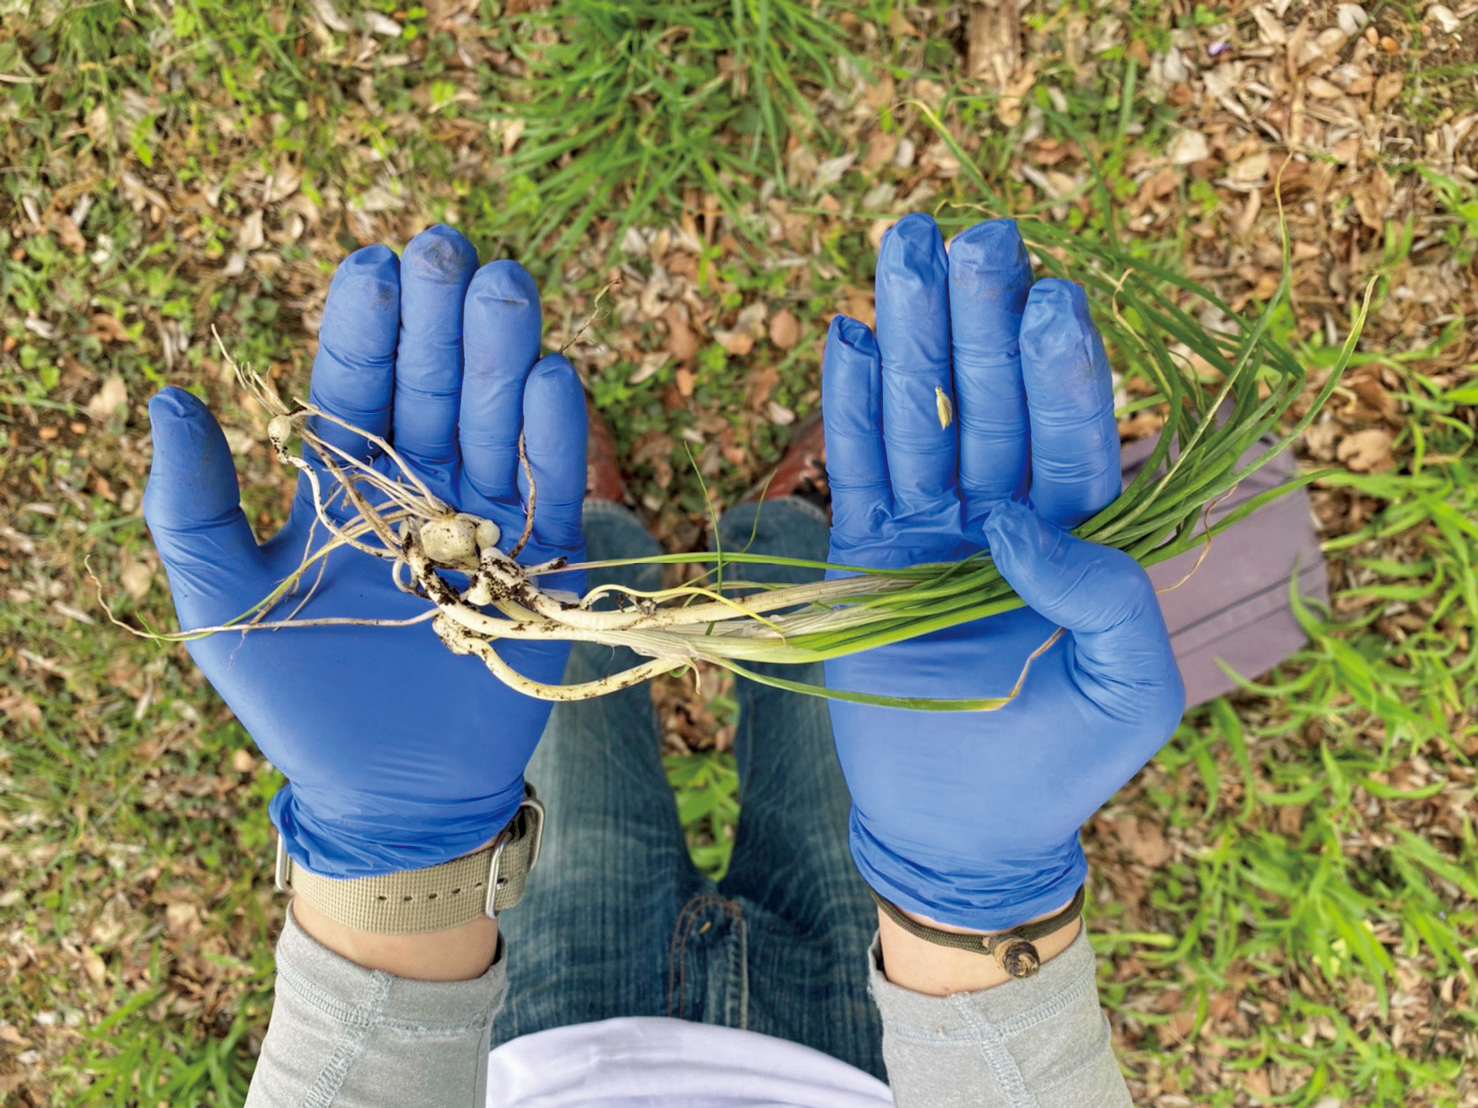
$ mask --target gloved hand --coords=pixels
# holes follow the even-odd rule
[[[216,634],[189,642],[191,655],[270,760],[290,779],[270,806],[293,860],[320,874],[347,879],[435,865],[479,848],[509,823],[523,799],[523,774],[552,706],[506,689],[476,658],[452,655],[426,623],[401,629],[348,626]],[[585,484],[586,415],[581,383],[559,354],[540,358],[541,308],[536,286],[521,265],[504,259],[478,269],[476,249],[456,230],[439,225],[414,238],[400,259],[384,245],[359,249],[341,264],[330,286],[311,383],[311,402],[391,441],[439,497],[458,509],[493,518],[507,550],[523,531],[526,482],[517,459],[517,438],[523,430],[537,491],[534,535],[520,558],[529,563],[585,555],[580,513]],[[167,387],[150,402],[155,454],[143,510],[169,577],[182,629],[222,624],[249,609],[299,565],[312,532],[314,550],[323,544],[306,478],[301,478],[288,524],[260,547],[240,506],[238,484],[228,446],[212,414],[188,392]],[[331,555],[317,592],[298,617],[405,618],[426,611],[428,603],[396,590],[388,561],[343,548]],[[516,669],[543,683],[560,680],[569,648],[563,643],[503,643],[497,648]],[[378,454],[365,439],[319,421],[319,433],[367,458]],[[565,573],[548,582],[558,589],[583,590],[579,577]],[[290,597],[267,618],[284,619],[295,603]],[[375,465],[394,472],[382,455]]]
[[[1121,472],[1109,365],[1081,287],[1050,278],[1034,285],[1027,253],[1013,221],[981,223],[957,237],[948,254],[933,219],[910,214],[885,235],[876,272],[877,336],[857,321],[837,316],[828,338],[824,364],[823,405],[833,512],[831,562],[881,567],[957,560],[988,547],[1004,577],[1030,607],[827,663],[827,683],[834,688],[933,698],[993,697],[1009,694],[1026,660],[1060,625],[1069,633],[1035,661],[1019,697],[998,711],[932,713],[830,702],[838,753],[852,794],[850,848],[865,880],[886,900],[939,923],[975,930],[1003,930],[1066,904],[1086,876],[1078,828],[1164,744],[1184,712],[1184,689],[1151,582],[1130,555],[1076,538],[1067,532],[1117,498]],[[941,429],[936,387],[953,402],[954,422]]]

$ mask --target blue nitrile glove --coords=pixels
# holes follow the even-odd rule
[[[433,865],[475,850],[507,825],[523,799],[523,774],[552,706],[508,690],[473,657],[452,655],[426,622],[409,628],[341,627],[221,633],[189,642],[189,652],[270,760],[290,781],[272,801],[271,813],[293,859],[316,873],[347,879]],[[459,232],[439,225],[414,238],[400,259],[384,245],[362,248],[342,262],[330,286],[311,383],[312,402],[392,442],[444,502],[497,521],[506,551],[523,531],[526,484],[517,459],[518,433],[523,429],[536,484],[536,531],[521,560],[584,559],[581,506],[585,484],[586,417],[581,383],[564,357],[541,357],[541,305],[535,284],[520,264],[504,259],[479,268],[476,250]],[[301,477],[289,522],[275,538],[259,547],[240,505],[237,479],[226,441],[210,412],[187,392],[168,387],[150,401],[155,453],[143,510],[167,570],[181,626],[186,629],[225,623],[258,602],[301,562],[314,517],[307,480]],[[388,561],[340,548],[300,617],[405,618],[426,611],[428,603],[396,590]],[[561,680],[568,646],[525,642],[497,647],[516,669],[544,683]],[[321,422],[319,433],[365,456],[378,453],[362,438]],[[582,590],[583,580],[564,573],[545,582],[556,589]],[[289,600],[267,618],[284,619],[294,606]]]
[[[1030,607],[828,663],[826,672],[831,687],[911,697],[974,698],[1009,694],[1026,660],[1060,625],[1070,632],[1036,661],[1018,698],[998,711],[926,713],[832,701],[831,713],[839,755],[853,798],[850,847],[864,878],[885,900],[940,923],[976,930],[1007,929],[1069,902],[1087,872],[1078,828],[1164,744],[1184,712],[1184,689],[1150,579],[1130,556],[1067,533],[1118,496],[1121,472],[1109,366],[1081,287],[1058,279],[1033,284],[1029,260],[1013,221],[995,221],[972,227],[946,248],[932,219],[910,214],[885,235],[876,272],[877,337],[857,321],[839,317],[832,323],[824,363],[823,405],[833,509],[832,562],[883,567],[957,560],[988,546],[1001,572]],[[953,400],[954,422],[941,429],[936,387]]]

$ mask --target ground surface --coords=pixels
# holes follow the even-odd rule
[[[232,427],[250,513],[270,532],[290,490],[224,374],[208,328],[291,393],[304,387],[332,267],[359,244],[404,242],[436,219],[460,225],[489,259],[517,255],[543,284],[551,347],[571,336],[614,267],[624,276],[606,314],[570,349],[624,447],[632,489],[670,550],[705,542],[703,488],[730,503],[774,462],[790,425],[817,408],[820,339],[833,312],[871,316],[870,272],[881,230],[905,211],[933,210],[950,233],[981,217],[977,169],[1009,214],[1037,213],[1090,236],[1104,234],[1106,207],[1136,247],[1215,289],[1238,311],[1261,313],[1282,272],[1272,183],[1280,168],[1293,246],[1293,295],[1270,324],[1320,382],[1373,274],[1386,276],[1346,380],[1297,449],[1302,462],[1336,469],[1313,493],[1335,597],[1303,652],[1253,688],[1191,713],[1167,748],[1086,830],[1103,997],[1139,1105],[1478,1105],[1478,846],[1474,829],[1478,490],[1478,279],[1478,6],[1420,4],[1033,2],[1022,7],[1019,43],[967,4],[568,3],[581,19],[564,24],[531,0],[388,3],[130,0],[72,4],[0,0],[0,668],[0,1100],[13,1105],[240,1104],[270,1007],[271,940],[282,910],[271,888],[266,801],[280,782],[185,657],[120,635],[104,622],[81,565],[89,555],[122,612],[160,626],[172,618],[165,583],[138,512],[149,455],[145,401],[166,381],[200,391]],[[660,688],[674,777],[705,865],[722,866],[733,815],[732,702],[713,678],[698,696],[676,683]],[[1124,423],[1128,438],[1153,429],[1153,412]]]

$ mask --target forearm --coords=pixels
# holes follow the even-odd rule
[[[870,990],[882,1016],[884,1057],[897,1108],[1012,1108],[1029,1102],[1043,1108],[1126,1108],[1132,1104],[1112,1050],[1110,1030],[1099,1003],[1095,974],[1096,958],[1080,922],[1035,943],[1044,963],[1034,977],[1007,980],[990,957],[963,951],[916,949],[908,944],[927,946],[884,919],[869,955]],[[954,955],[974,962],[955,962]]]
[[[503,1003],[507,987],[506,959],[492,920],[420,936],[388,937],[319,929],[337,951],[311,935],[300,920],[314,915],[295,901],[278,944],[276,1001],[247,1102],[249,1108],[285,1108],[310,1103],[338,1108],[379,1108],[387,1103],[477,1108],[484,1104],[492,1020]],[[349,956],[362,958],[368,965],[355,964]]]

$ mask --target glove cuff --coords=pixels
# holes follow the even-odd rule
[[[288,782],[272,800],[269,813],[282,838],[284,850],[294,862],[315,874],[336,879],[372,877],[436,866],[478,850],[509,824],[525,799],[525,784],[522,776],[494,794],[458,801],[396,798]]]
[[[879,897],[904,910],[929,917],[943,924],[975,931],[1002,931],[1055,909],[1072,899],[1087,876],[1087,864],[1076,830],[1069,840],[1031,855],[1019,853],[1010,858],[989,859],[960,852],[949,854],[919,848],[905,855],[881,842],[852,810],[849,838],[853,859],[866,883]]]

